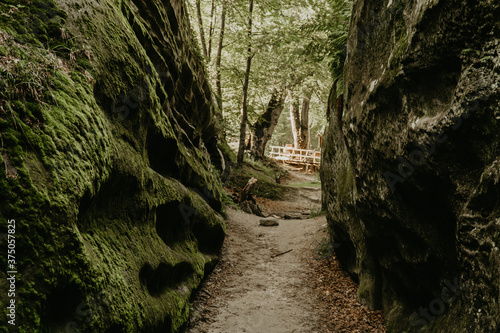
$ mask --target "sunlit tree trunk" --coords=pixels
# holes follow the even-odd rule
[[[275,89],[268,104],[266,111],[259,117],[253,127],[251,142],[251,154],[257,159],[262,159],[264,156],[265,149],[268,142],[271,138],[280,116],[284,108],[284,104],[286,96],[284,88],[283,90]]]
[[[303,101],[302,105],[300,125],[299,136],[299,149],[309,149],[309,117],[310,101],[311,93],[309,93],[303,97]]]
[[[237,165],[241,166],[243,162],[246,132],[247,116],[247,112],[248,100],[247,102],[249,79],[251,66],[252,56],[252,22],[253,4],[253,0],[249,0],[248,25],[248,32],[247,36],[248,40],[247,59],[245,74],[243,85],[243,90],[241,108],[240,136],[239,146],[237,158]]]
[[[207,58],[207,63],[209,63],[211,58],[212,46],[213,35],[215,16],[215,0],[212,0],[211,5],[211,9],[210,20],[208,41]]]
[[[199,26],[199,30],[202,47],[202,50],[205,57],[208,58],[207,48],[205,38],[205,32],[204,32],[202,16],[201,11],[201,0],[197,0],[196,3],[196,7],[197,15]]]
[[[225,26],[226,6],[226,2],[222,0],[222,9],[220,29],[219,39],[216,60],[216,88],[220,101],[220,107],[222,111],[222,100],[221,77],[221,63],[223,43]]]
[[[290,95],[290,121],[294,142],[294,147],[297,149],[308,149],[309,143],[309,118],[310,98],[312,93],[308,93],[307,95],[303,97],[302,108],[300,106],[300,99],[293,91]]]
[[[294,146],[295,148],[299,148],[300,142],[300,132],[299,134],[301,124],[300,119],[300,102],[298,97],[292,92],[290,94],[290,109],[289,107],[290,119],[291,129],[294,141]]]

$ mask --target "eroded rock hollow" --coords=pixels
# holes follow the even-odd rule
[[[345,80],[343,114],[335,115],[333,101],[329,108],[330,119],[322,163],[323,203],[327,210],[333,241],[341,244],[336,253],[343,265],[360,284],[358,299],[369,307],[384,309],[390,332],[412,331],[445,332],[497,332],[500,328],[500,182],[500,42],[499,3],[495,1],[389,1],[376,0],[372,1],[355,1],[348,40]]]

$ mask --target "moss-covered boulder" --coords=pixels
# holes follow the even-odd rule
[[[369,1],[354,1],[353,14],[349,34],[344,76],[345,83],[343,113],[338,115],[330,105],[330,122],[322,160],[323,202],[326,208],[334,242],[342,244],[337,250],[338,257],[344,266],[360,284],[358,296],[360,301],[370,307],[384,309],[389,332],[496,332],[500,330],[500,185],[499,181],[500,139],[500,24],[500,5],[498,1],[480,0],[473,3],[460,0],[430,1],[373,0]]]
[[[15,329],[19,332],[175,332],[186,322],[189,312],[189,296],[216,260],[225,235],[221,201],[220,170],[225,163],[218,146],[222,145],[217,124],[218,112],[200,58],[193,41],[184,1],[136,0],[2,0],[0,4],[0,215],[2,253],[0,263],[1,332],[14,327],[5,321],[11,299],[16,301]],[[10,285],[5,276],[8,263],[15,272],[16,297],[6,295]],[[9,262],[6,253],[9,231],[15,238],[15,262]],[[15,219],[15,235],[6,225]]]

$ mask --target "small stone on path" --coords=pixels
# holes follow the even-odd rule
[[[303,217],[302,213],[288,213],[284,215],[284,219],[303,219]]]
[[[261,226],[278,226],[279,224],[278,220],[275,218],[268,218],[264,219],[260,219],[259,222]]]

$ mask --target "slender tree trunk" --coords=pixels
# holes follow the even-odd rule
[[[307,95],[303,97],[303,100],[301,114],[300,126],[299,137],[300,135],[299,144],[299,148],[302,149],[309,149],[309,120],[310,98],[312,94],[312,93],[308,93]]]
[[[200,37],[202,46],[202,50],[205,57],[208,58],[207,48],[205,38],[205,32],[204,32],[202,16],[201,11],[201,0],[197,0],[196,3],[196,7],[198,20],[199,26]]]
[[[244,150],[246,133],[247,115],[247,103],[249,80],[252,57],[252,22],[253,4],[253,0],[249,0],[248,32],[247,38],[248,39],[247,61],[243,87],[243,93],[241,107],[240,139],[238,152],[237,159],[237,165],[240,166],[242,165],[244,156]]]
[[[300,145],[300,132],[299,134],[301,124],[300,121],[300,107],[299,100],[292,91],[290,94],[290,110],[289,108],[290,116],[291,128],[294,141],[294,146],[297,150],[298,149]]]
[[[252,138],[252,133],[248,133],[247,137],[245,141],[245,144],[244,149],[246,150],[250,150],[251,146]]]
[[[208,56],[207,57],[207,63],[209,63],[211,58],[212,45],[213,35],[214,23],[215,17],[214,13],[215,9],[215,0],[212,0],[211,5],[211,9],[209,31],[208,49],[207,52]]]
[[[226,6],[226,2],[222,0],[222,9],[221,20],[219,40],[217,53],[216,60],[216,88],[218,96],[220,100],[220,108],[222,112],[222,100],[221,77],[221,63],[223,44],[225,26]]]
[[[251,144],[251,154],[257,159],[262,159],[264,156],[265,149],[268,142],[271,138],[280,116],[284,108],[284,104],[286,96],[284,89],[280,90],[275,89],[268,104],[266,111],[260,116],[254,125],[253,128]]]

